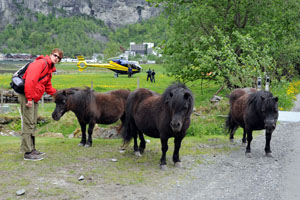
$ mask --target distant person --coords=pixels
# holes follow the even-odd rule
[[[150,68],[149,69],[146,73],[147,73],[147,82],[150,78],[151,83],[152,81],[151,76],[152,72]]]
[[[132,67],[130,65],[128,68],[128,78],[130,78],[132,74]]]
[[[63,57],[63,51],[57,48],[54,48],[51,53],[49,57],[49,55],[44,56],[42,55],[36,58],[28,67],[23,77],[25,81],[24,90],[24,94],[19,94],[18,100],[19,100],[23,122],[22,121],[21,144],[21,151],[24,152],[24,160],[28,160],[35,161],[42,160],[45,153],[41,152],[36,149],[35,132],[37,123],[38,109],[38,102],[41,98],[45,92],[50,95],[53,95],[57,90],[53,88],[51,83],[52,73],[56,71],[55,64],[59,63]]]
[[[156,74],[154,70],[154,68],[151,73],[151,82],[154,82],[155,84],[155,74]]]

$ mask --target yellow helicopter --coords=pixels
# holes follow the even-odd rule
[[[83,56],[79,55],[81,56],[77,56],[78,61],[77,66],[79,69],[79,71],[83,71],[84,70],[88,67],[95,67],[106,68],[111,70],[118,74],[128,74],[128,68],[131,67],[132,69],[132,74],[141,72],[142,68],[141,66],[136,63],[138,62],[124,60],[122,59],[114,59],[110,60],[108,64],[107,64],[87,63]]]

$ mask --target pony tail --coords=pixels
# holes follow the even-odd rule
[[[231,111],[230,111],[226,120],[226,124],[225,128],[227,131],[227,133],[229,133],[234,129],[235,125],[233,121],[232,122],[232,118]]]
[[[124,115],[124,122],[122,122],[121,136],[123,139],[123,145],[124,147],[128,146],[129,143],[133,137],[132,133],[131,122],[131,117],[132,109],[132,104],[129,104],[128,101],[130,98],[127,99],[126,107]]]
[[[131,132],[130,123],[128,118],[126,118],[124,122],[124,124],[122,124],[121,135],[123,139],[124,145],[130,142],[133,136],[132,136]]]

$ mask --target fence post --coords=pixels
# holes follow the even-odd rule
[[[44,112],[44,98],[45,92],[42,96],[42,109]]]
[[[139,77],[137,77],[137,88],[140,88],[140,84]]]
[[[93,81],[91,81],[91,90],[93,90]]]
[[[4,112],[3,111],[3,89],[1,84],[0,90],[1,94],[0,99],[1,97],[1,104],[0,113]]]

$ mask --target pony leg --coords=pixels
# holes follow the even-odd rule
[[[137,132],[137,128],[135,127],[130,127],[133,129],[130,130],[133,135],[132,135],[134,139],[134,147],[133,147],[135,155],[137,156],[141,156],[140,151],[139,153],[137,138],[138,137]]]
[[[266,141],[265,150],[266,156],[272,157],[271,153],[272,153],[270,146],[271,136],[272,138],[272,132],[267,132],[266,130]]]
[[[92,145],[92,135],[95,124],[94,122],[90,122],[89,124],[88,133],[88,140],[85,146],[86,147],[91,147]]]
[[[145,147],[146,149],[146,143],[142,132],[140,131],[138,131],[140,142],[139,149],[139,151],[142,155],[144,152]]]
[[[177,167],[181,167],[180,162],[181,162],[179,158],[179,152],[181,145],[181,144],[183,137],[175,137],[174,141],[175,145],[174,151],[173,154],[173,161],[175,166]]]
[[[162,154],[160,161],[160,165],[162,170],[165,170],[166,168],[166,153],[168,150],[168,138],[161,138],[161,142],[162,148],[161,146]]]
[[[81,127],[82,135],[82,137],[80,143],[79,142],[78,146],[84,146],[86,143],[86,124],[82,122],[79,122]]]
[[[247,130],[243,129],[243,136],[242,143],[246,143],[247,142],[246,139],[246,131]]]
[[[231,131],[230,134],[230,141],[232,141],[233,143],[234,138],[234,134],[236,131],[238,127],[236,124]]]
[[[248,143],[246,148],[246,152],[245,152],[250,158],[251,148],[252,147],[250,147],[252,139],[253,139],[252,134],[252,130],[248,130],[246,131],[247,133],[247,139]]]

